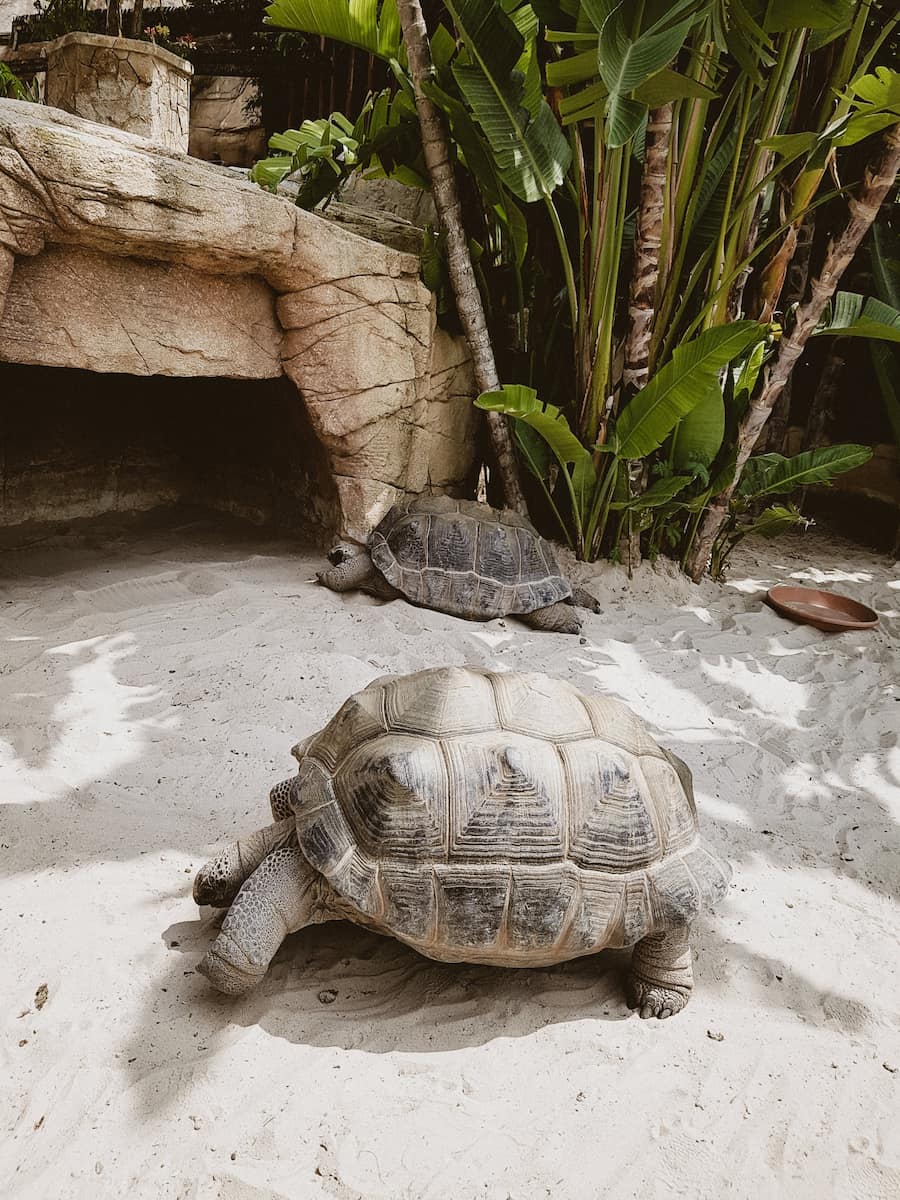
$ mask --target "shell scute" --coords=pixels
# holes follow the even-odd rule
[[[443,745],[450,777],[450,858],[461,861],[495,858],[500,847],[508,860],[562,860],[565,854],[565,778],[553,748],[520,735],[493,733],[450,739]]]
[[[429,739],[390,734],[373,740],[343,759],[334,777],[334,793],[360,848],[375,859],[391,858],[419,860],[446,856],[447,844],[448,780],[440,747]]]
[[[453,866],[436,866],[435,875],[440,940],[450,946],[469,947],[487,947],[497,943],[501,932],[511,884],[511,869],[506,866],[492,866],[488,868]]]
[[[560,742],[592,737],[594,730],[579,693],[571,685],[539,674],[512,673],[491,675],[499,718],[504,729],[532,737]]]
[[[386,732],[382,700],[383,686],[371,685],[348,699],[321,732],[306,743],[304,761],[308,758],[317,761],[333,773],[339,763],[349,751]]]
[[[432,737],[443,737],[498,728],[497,710],[490,681],[486,674],[461,668],[440,668],[413,676],[400,676],[385,688],[383,707],[386,724],[392,731],[416,733]]]
[[[507,918],[507,932],[510,945],[516,949],[525,950],[548,949],[559,942],[579,892],[579,883],[575,871],[566,864],[556,871],[543,868],[528,868],[517,864],[512,870],[512,881]]]
[[[437,912],[433,871],[429,865],[419,866],[394,862],[386,862],[379,866],[380,889],[383,900],[383,923],[396,935],[418,943],[430,943],[435,937]]]
[[[643,720],[626,705],[610,698],[584,695],[582,699],[590,718],[595,736],[612,745],[621,747],[636,755],[651,755],[662,757],[663,753]]]
[[[315,761],[306,758],[300,765],[293,800],[299,844],[309,861],[326,876],[333,875],[341,862],[352,854],[356,844],[356,839],[336,798],[331,779]]]
[[[663,849],[652,803],[648,801],[646,785],[637,760],[626,752],[593,739],[560,745],[559,751],[565,765],[569,788],[569,855],[579,866],[601,870],[628,872],[648,865],[661,857]]]

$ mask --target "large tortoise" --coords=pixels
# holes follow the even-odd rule
[[[689,923],[725,893],[731,869],[700,842],[689,769],[676,756],[659,748],[640,719],[618,701],[581,694],[573,685],[544,676],[449,667],[378,679],[345,702],[325,728],[294,748],[300,771],[269,794],[275,823],[228,848],[199,872],[193,885],[196,903],[230,907],[219,934],[199,968],[224,993],[241,993],[262,979],[284,936],[311,923],[346,918],[398,938],[432,959],[523,967],[551,964],[611,947],[635,946],[630,973],[630,1002],[645,1016],[666,1017],[686,1005],[692,986]]]
[[[539,629],[568,633],[580,633],[581,621],[572,605],[599,611],[597,600],[582,588],[573,587],[560,571],[551,543],[539,535],[526,518],[512,511],[495,509],[483,504],[440,495],[405,499],[392,507],[370,536],[367,548],[342,541],[328,555],[332,568],[317,575],[321,583],[337,591],[362,590],[386,599],[403,597],[414,604],[469,619],[484,621],[510,614]]]

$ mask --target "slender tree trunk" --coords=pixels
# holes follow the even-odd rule
[[[108,4],[106,16],[106,31],[108,36],[115,37],[121,37],[123,33],[122,19],[121,0],[108,0]]]
[[[481,298],[470,257],[446,131],[439,111],[422,90],[422,83],[430,77],[432,70],[429,42],[420,0],[398,0],[398,11],[413,84],[422,137],[423,152],[430,176],[435,204],[446,241],[448,269],[455,295],[458,312],[472,359],[478,392],[497,390],[500,385]],[[526,509],[507,420],[501,413],[487,413],[489,433],[507,507],[523,513]]]
[[[900,124],[892,127],[884,134],[879,152],[867,166],[857,195],[848,201],[849,214],[843,230],[829,244],[820,276],[812,282],[810,299],[798,309],[795,323],[789,335],[782,339],[777,355],[765,375],[761,394],[751,402],[738,428],[736,468],[732,484],[713,499],[701,523],[696,541],[688,557],[685,569],[692,579],[699,580],[706,568],[715,540],[728,517],[729,504],[746,462],[772,409],[832,296],[900,170]]]
[[[130,29],[132,38],[139,39],[142,33],[144,0],[134,0],[134,6],[132,11]]]
[[[625,347],[624,387],[637,391],[644,387],[649,375],[648,356],[655,315],[656,298],[660,269],[660,251],[665,213],[665,185],[674,107],[669,102],[651,111],[648,121],[634,244],[634,264],[629,297],[629,322]]]
[[[836,414],[842,373],[847,363],[843,355],[846,339],[834,338],[819,378],[811,405],[804,438],[804,449],[814,449],[826,445],[829,427]]]
[[[633,258],[633,269],[629,299],[629,319],[625,345],[625,358],[622,382],[625,394],[629,395],[643,388],[649,379],[649,352],[655,317],[660,270],[660,255],[665,217],[666,180],[673,116],[673,104],[667,103],[650,111],[647,126],[639,205],[636,221]],[[620,544],[620,553],[630,574],[635,564],[640,561],[640,530],[635,531],[629,523]],[[628,463],[629,492],[634,497],[645,489],[646,465],[639,460]]]
[[[786,310],[802,301],[808,284],[809,267],[815,227],[815,217],[810,212],[804,219],[798,231],[797,250],[788,268],[786,288],[782,300],[782,308]],[[790,417],[793,378],[792,374],[775,404],[760,441],[759,449],[782,453]]]

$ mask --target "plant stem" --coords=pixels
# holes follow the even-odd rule
[[[469,251],[458,192],[451,162],[449,142],[439,110],[425,94],[422,85],[433,73],[429,43],[420,0],[398,0],[398,11],[410,70],[421,131],[423,153],[429,172],[435,204],[446,241],[448,270],[455,294],[457,309],[472,359],[478,392],[498,390],[500,384],[483,306]],[[490,438],[502,486],[506,507],[524,514],[526,508],[507,420],[502,414],[487,412],[487,419]]]
[[[704,517],[697,540],[687,562],[687,572],[696,582],[706,568],[716,538],[727,520],[730,500],[739,481],[745,464],[773,407],[838,285],[900,170],[900,123],[887,130],[881,139],[879,149],[867,166],[857,195],[848,200],[848,216],[843,228],[829,244],[821,273],[812,283],[810,299],[798,309],[794,326],[789,335],[781,340],[777,354],[767,370],[761,394],[751,402],[738,428],[735,473],[731,484],[714,498]]]

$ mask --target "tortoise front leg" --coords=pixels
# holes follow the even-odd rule
[[[628,983],[628,1007],[639,1009],[641,1018],[656,1017],[665,1018],[682,1010],[688,1002],[693,988],[692,959],[687,926],[680,926],[646,937],[637,943],[634,949]]]
[[[241,994],[256,985],[264,976],[272,959],[285,937],[313,921],[317,874],[297,846],[285,846],[270,853],[241,887],[224,921],[219,935],[197,968],[218,990],[231,995]]]
[[[242,885],[271,852],[296,840],[296,821],[291,815],[228,846],[198,872],[193,885],[193,898],[198,905],[208,905],[221,908],[229,906]]]
[[[519,613],[513,614],[519,619],[533,628],[546,631],[573,634],[578,634],[581,630],[582,622],[572,605],[561,601],[528,613]]]

